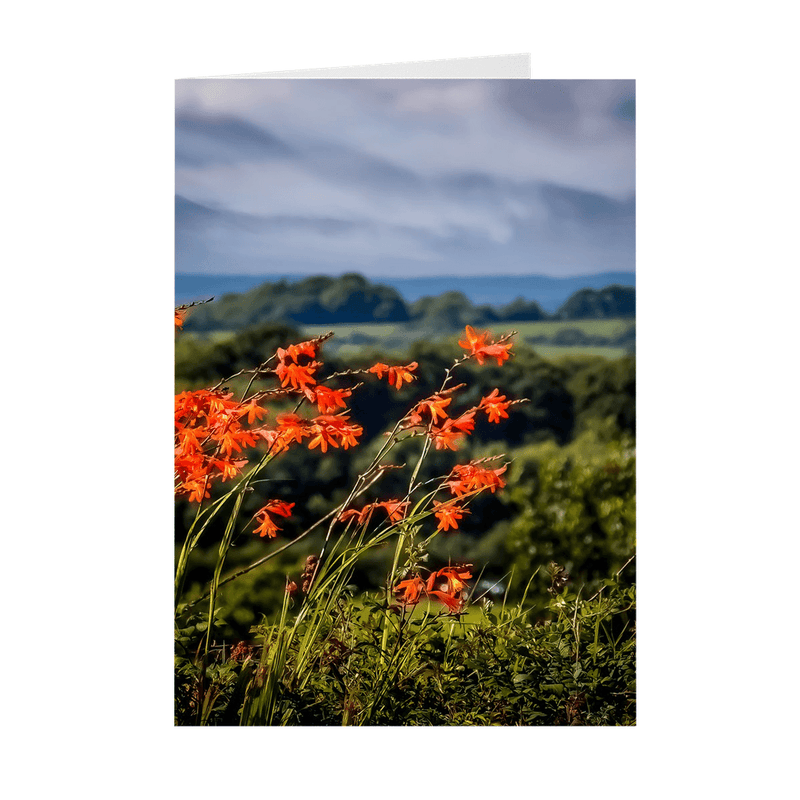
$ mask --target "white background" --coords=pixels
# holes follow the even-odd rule
[[[4,13],[4,222],[5,462],[4,703],[10,797],[38,797],[67,792],[86,798],[198,795],[398,797],[401,793],[476,797],[560,795],[615,797],[785,796],[790,779],[789,726],[796,714],[795,621],[787,616],[795,574],[797,518],[789,503],[797,484],[796,396],[792,384],[797,255],[794,95],[787,81],[790,27],[780,3],[768,2],[742,12],[718,3],[575,2],[564,4],[430,2],[307,2],[278,9],[266,2],[20,3]],[[635,78],[637,82],[637,211],[639,563],[639,725],[632,729],[548,729],[201,730],[172,728],[170,423],[173,322],[173,79],[184,77],[531,51],[534,78]],[[108,633],[88,641],[77,634],[89,626]]]

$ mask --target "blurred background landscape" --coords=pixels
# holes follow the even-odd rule
[[[467,364],[460,376],[468,385],[453,406],[467,408],[497,387],[511,399],[530,397],[497,426],[482,419],[456,452],[433,452],[421,479],[447,473],[454,464],[501,453],[510,462],[505,490],[475,499],[458,532],[438,536],[431,549],[431,564],[466,561],[476,564],[477,591],[517,598],[535,572],[529,598],[546,603],[550,560],[567,567],[575,587],[591,593],[632,557],[635,544],[635,94],[633,81],[317,81],[192,80],[176,83],[176,305],[215,297],[214,302],[192,309],[175,345],[176,391],[204,387],[264,361],[277,348],[332,330],[336,335],[322,346],[323,374],[377,363],[419,363],[418,380],[398,392],[375,379],[352,394],[352,418],[365,428],[359,448],[324,454],[297,447],[273,462],[268,483],[244,501],[242,520],[255,513],[266,497],[298,502],[278,541],[269,542],[240,533],[226,565],[231,569],[248,564],[292,538],[346,497],[348,488],[379,446],[382,434],[416,402],[438,390],[444,369],[464,352],[457,345],[466,324],[498,336],[515,329],[514,357],[502,366]],[[307,554],[320,551],[321,538],[312,536],[222,590],[223,615],[238,636],[279,602],[287,574],[297,575]],[[376,550],[355,575],[358,591],[383,586],[393,553]],[[217,550],[198,551],[186,586],[200,588],[210,577]],[[408,479],[389,473],[364,501],[404,495]],[[182,542],[195,509],[180,501],[176,508],[176,542]],[[397,463],[412,459],[418,440],[411,440],[392,454]],[[268,421],[290,407],[274,403]]]

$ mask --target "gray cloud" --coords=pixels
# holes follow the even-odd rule
[[[370,275],[483,274],[487,273],[572,275],[634,268],[634,83],[630,81],[311,81],[210,80],[177,82],[176,137],[176,268],[181,272],[257,273],[362,271]]]

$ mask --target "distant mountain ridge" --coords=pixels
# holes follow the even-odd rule
[[[398,291],[390,286],[372,283],[359,274],[351,273],[340,277],[316,276],[297,282],[283,281],[264,283],[245,292],[224,294],[213,303],[199,307],[187,318],[186,329],[195,331],[236,330],[266,322],[284,322],[305,325],[375,322],[410,323],[421,330],[460,328],[467,324],[482,325],[499,321],[535,321],[547,319],[594,319],[616,317],[633,317],[635,312],[635,288],[628,286],[607,286],[600,290],[584,289],[571,296],[558,310],[556,315],[549,315],[534,301],[519,299],[499,308],[486,304],[477,306],[461,291],[448,291],[436,296],[425,296],[410,304],[406,303]]]
[[[599,290],[610,285],[635,286],[635,273],[611,271],[592,275],[562,278],[540,275],[440,276],[409,278],[387,276],[367,280],[396,289],[405,302],[410,304],[426,296],[437,296],[450,291],[460,291],[475,305],[486,304],[499,307],[518,300],[534,301],[546,312],[552,314],[575,292],[585,289]],[[227,293],[244,293],[266,282],[277,282],[284,280],[297,283],[309,277],[297,274],[253,276],[255,275],[193,274],[178,273],[175,277],[176,305],[213,296],[218,298]]]

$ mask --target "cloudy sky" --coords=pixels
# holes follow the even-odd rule
[[[176,270],[180,273],[276,274],[361,272],[368,276],[531,274],[563,276],[634,270],[635,165],[634,160],[635,94],[633,81],[426,80],[302,80],[228,79],[176,81]]]

